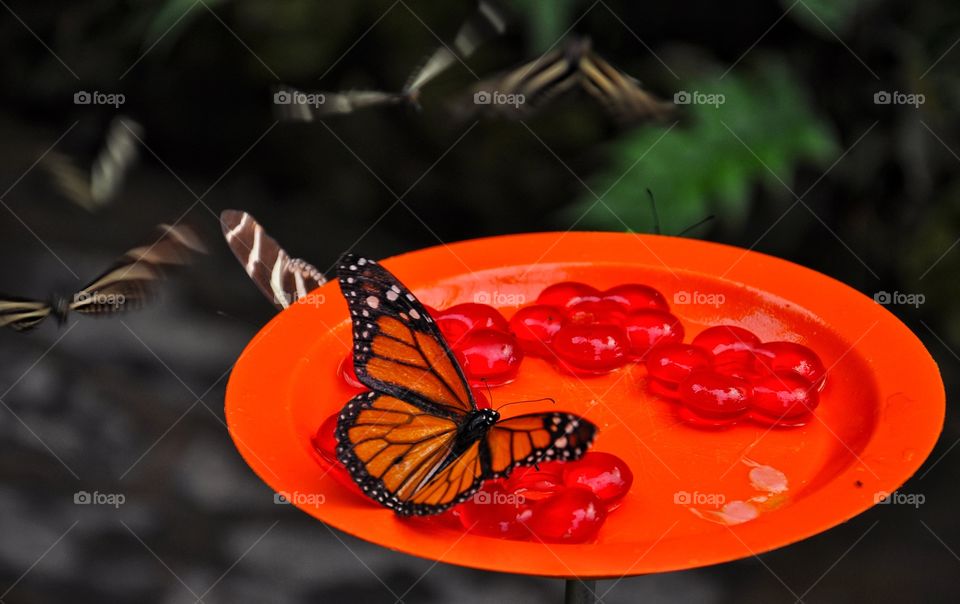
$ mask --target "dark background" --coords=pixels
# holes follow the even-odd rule
[[[250,211],[291,251],[326,269],[349,247],[377,258],[447,241],[487,235],[557,229],[652,230],[645,188],[654,190],[667,234],[712,214],[718,218],[693,234],[802,262],[871,295],[881,291],[924,294],[922,306],[891,306],[939,360],[950,402],[960,376],[960,289],[958,131],[960,13],[955,2],[822,1],[661,3],[515,0],[510,32],[426,88],[422,113],[400,106],[312,124],[274,123],[270,88],[282,82],[310,89],[397,88],[441,38],[448,41],[473,6],[471,2],[334,2],[233,0],[56,3],[0,1],[0,253],[0,291],[34,298],[77,287],[124,250],[145,240],[155,223],[182,220],[200,229],[212,252],[166,289],[163,304],[118,320],[72,320],[58,330],[52,321],[30,335],[0,332],[0,601],[9,602],[209,602],[436,601],[560,601],[561,582],[472,571],[396,554],[331,531],[291,507],[279,507],[232,447],[223,422],[223,392],[229,368],[249,338],[273,314],[219,239],[218,211],[232,206]],[[922,507],[880,506],[835,529],[784,550],[712,568],[601,583],[604,601],[958,601],[960,526],[956,521],[959,424],[949,403],[944,435],[930,459],[901,492],[925,495]],[[599,51],[665,99],[682,90],[724,94],[723,106],[688,105],[676,127],[618,130],[589,99],[572,98],[525,122],[453,120],[446,105],[480,76],[544,52],[572,23]],[[90,165],[114,108],[72,104],[79,90],[123,93],[128,101],[119,111],[142,122],[146,132],[139,162],[117,201],[97,212],[83,210],[60,195],[37,162],[52,147]],[[76,491],[124,494],[121,508],[73,505]],[[878,91],[925,95],[921,106],[875,104]]]

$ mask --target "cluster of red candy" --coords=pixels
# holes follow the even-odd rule
[[[807,347],[793,342],[773,341],[764,343],[751,331],[735,326],[716,326],[705,329],[688,344],[677,342],[658,344],[644,357],[648,372],[647,388],[661,397],[682,403],[679,412],[687,422],[706,427],[723,427],[744,419],[749,419],[764,425],[786,427],[803,425],[809,421],[813,410],[819,403],[819,392],[825,384],[826,370],[818,355]]]
[[[541,541],[551,543],[583,543],[594,539],[610,512],[617,507],[632,485],[633,476],[626,463],[618,457],[608,453],[590,451],[579,460],[564,462],[545,462],[536,467],[517,467],[508,478],[488,481],[465,502],[429,519],[445,526],[469,530],[479,534],[517,540]]]

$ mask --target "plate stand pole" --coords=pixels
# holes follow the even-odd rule
[[[578,579],[568,579],[565,583],[565,595],[564,604],[596,604],[596,596],[597,582],[593,580],[582,581]]]

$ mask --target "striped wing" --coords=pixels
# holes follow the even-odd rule
[[[278,308],[282,309],[302,298],[318,287],[326,283],[326,278],[312,265],[300,259],[292,259],[249,213],[235,210],[225,210],[220,216],[223,233],[227,243],[250,277],[264,295]]]
[[[26,331],[35,327],[52,313],[52,309],[49,303],[1,296],[0,297],[0,327],[8,327],[17,331]]]
[[[55,152],[50,153],[43,161],[44,166],[54,179],[54,183],[67,198],[90,211],[94,211],[111,202],[117,197],[129,171],[138,158],[138,143],[143,134],[143,128],[135,121],[123,115],[111,121],[105,136],[103,146],[96,157],[88,174],[80,169],[72,158]]]
[[[477,10],[461,25],[453,41],[453,48],[443,45],[437,48],[419,68],[409,78],[403,89],[408,96],[413,96],[423,87],[459,60],[469,57],[485,42],[492,37],[503,34],[506,30],[506,19],[501,8],[488,0],[480,0]]]
[[[155,298],[155,285],[165,277],[165,269],[171,266],[183,265],[189,262],[193,254],[205,252],[203,245],[192,230],[184,226],[159,225],[160,237],[151,244],[134,248],[126,252],[117,263],[74,294],[68,306],[71,311],[89,314],[102,315],[139,309]]]
[[[581,82],[585,90],[600,102],[605,109],[618,121],[625,124],[647,121],[661,121],[673,114],[675,107],[672,103],[660,100],[641,88],[637,81],[613,66],[594,52],[588,52],[580,62]]]
[[[281,86],[275,94],[274,111],[277,118],[282,121],[310,122],[328,117],[349,114],[366,108],[399,104],[409,101],[409,97],[406,94],[367,90],[360,90],[340,92],[304,92],[288,86]]]
[[[499,421],[490,428],[485,440],[485,454],[489,462],[487,477],[504,476],[518,465],[532,465],[543,461],[560,460],[565,461],[579,459],[592,442],[597,430],[594,424],[576,415],[558,412],[523,415]]]
[[[371,389],[411,403],[439,415],[452,418],[460,418],[477,409],[464,374],[431,317],[414,295],[388,271],[372,260],[348,254],[341,258],[338,268],[338,279],[351,313],[354,347],[354,365],[358,379]]]
[[[475,111],[489,115],[518,119],[523,118],[542,108],[554,99],[577,86],[580,76],[578,65],[581,57],[588,47],[589,42],[581,39],[571,39],[562,48],[554,50],[534,60],[519,66],[504,74],[480,83],[472,89],[473,97],[464,101],[472,106],[467,113]],[[523,98],[522,102],[515,104],[496,102],[495,94],[502,99],[511,95],[516,99]]]

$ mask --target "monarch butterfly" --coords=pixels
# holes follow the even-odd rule
[[[97,315],[106,315],[140,308],[152,297],[155,283],[163,277],[163,266],[187,264],[191,253],[205,251],[201,242],[189,228],[182,226],[160,225],[162,236],[151,245],[137,247],[128,251],[113,266],[69,298],[58,296],[49,301],[39,301],[0,295],[0,327],[9,327],[17,331],[26,331],[35,327],[51,314],[62,324],[70,312]]]
[[[613,66],[592,49],[590,39],[581,37],[571,37],[559,48],[502,75],[482,82],[473,88],[473,103],[467,102],[467,112],[478,111],[510,118],[524,118],[563,93],[579,87],[599,101],[606,111],[623,124],[645,121],[659,121],[668,117],[674,110],[674,104],[658,99],[641,88],[639,82]],[[493,91],[504,97],[523,100],[512,104],[491,102]]]
[[[280,87],[275,95],[276,111],[279,118],[286,121],[308,121],[329,116],[349,114],[364,108],[408,103],[417,107],[421,89],[456,62],[470,56],[490,37],[502,34],[506,28],[506,22],[501,9],[490,0],[480,0],[477,11],[462,24],[455,36],[452,46],[442,45],[429,55],[425,62],[413,72],[400,93],[375,90],[358,90],[342,92],[329,92],[310,95],[290,87]]]
[[[504,419],[493,409],[478,409],[463,372],[430,315],[411,292],[374,260],[345,254],[337,270],[341,290],[348,303],[353,325],[354,363],[357,378],[373,391],[354,396],[341,411],[336,430],[337,456],[366,495],[401,515],[425,515],[438,513],[470,497],[486,479],[507,476],[517,465],[532,465],[548,459],[571,460],[579,458],[593,441],[596,425],[576,415],[560,412],[535,413]]]
[[[119,193],[128,172],[138,158],[138,141],[143,135],[143,128],[139,123],[125,116],[119,116],[111,121],[104,138],[103,146],[87,174],[78,167],[72,158],[54,151],[50,153],[44,158],[42,165],[52,176],[56,185],[65,196],[88,211],[95,211],[113,201]]]
[[[260,290],[278,309],[284,309],[327,281],[323,274],[311,264],[299,258],[292,258],[263,228],[249,213],[237,210],[224,210],[220,216],[222,231],[227,243],[251,279]]]

